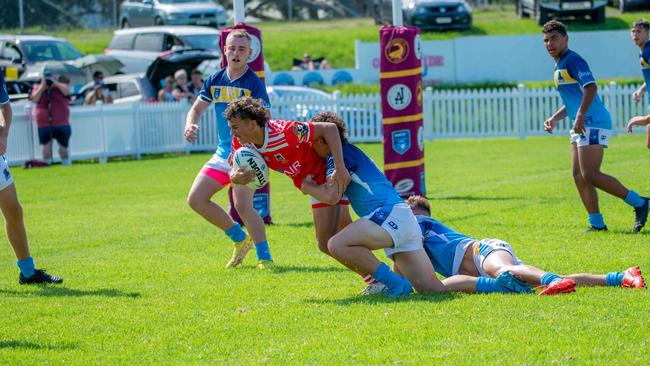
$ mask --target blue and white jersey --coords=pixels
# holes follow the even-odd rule
[[[263,100],[266,106],[270,108],[269,98],[264,85],[252,69],[248,68],[241,76],[234,80],[230,80],[227,73],[227,69],[225,68],[210,76],[205,82],[199,93],[199,98],[206,102],[211,102],[215,104],[215,108],[217,125],[218,142],[217,155],[226,160],[230,154],[232,138],[230,129],[226,120],[223,114],[229,103],[245,96]]]
[[[568,116],[573,120],[575,119],[583,98],[583,88],[590,84],[595,84],[595,80],[586,61],[576,53],[567,48],[556,64],[554,75],[554,83],[559,92],[567,111]],[[585,116],[585,126],[595,128],[612,129],[611,117],[608,111],[603,104],[599,94],[596,94]]]
[[[646,42],[643,48],[640,52],[640,61],[643,77],[647,88],[650,88],[650,42]],[[650,105],[650,90],[646,89],[646,93],[648,97],[648,102]]]
[[[362,151],[354,145],[347,143],[343,143],[342,148],[345,165],[349,172],[350,176],[350,182],[345,191],[345,195],[347,196],[353,209],[358,216],[363,217],[382,207],[390,207],[398,203],[404,203],[404,201],[399,195],[392,185],[374,162]],[[331,154],[327,160],[327,176],[331,175],[334,169],[334,162]]]
[[[10,99],[9,98],[8,92],[7,90],[5,81],[4,76],[2,71],[0,71],[0,105],[8,103]]]
[[[477,240],[457,232],[434,219],[427,216],[420,215],[416,215],[423,237],[423,242],[424,248],[436,271],[445,277],[449,277],[457,273],[464,255],[465,249],[464,243],[473,242]]]

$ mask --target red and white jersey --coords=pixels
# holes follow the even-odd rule
[[[246,146],[255,148],[263,157],[269,168],[289,176],[293,181],[295,185],[299,190],[306,175],[312,175],[317,184],[325,183],[326,163],[325,159],[318,156],[311,146],[314,137],[313,124],[294,121],[280,120],[270,120],[264,128],[264,144],[260,147],[250,144]],[[233,138],[232,153],[242,146],[237,138]]]

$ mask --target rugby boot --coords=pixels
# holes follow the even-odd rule
[[[229,262],[227,263],[226,268],[234,268],[240,265],[243,261],[246,255],[253,245],[253,241],[251,237],[247,234],[245,238],[241,242],[234,243],[233,248],[233,253],[231,258]]]
[[[45,269],[35,269],[33,275],[27,278],[22,275],[22,272],[19,276],[19,284],[46,284],[50,283],[55,284],[59,284],[63,282],[63,279],[57,276],[51,275],[46,272]]]
[[[530,285],[524,282],[517,278],[509,271],[505,271],[499,275],[496,279],[497,283],[511,292],[516,293],[534,293],[534,290],[530,286]]]
[[[635,214],[635,220],[633,228],[633,232],[639,232],[645,225],[647,221],[650,204],[650,198],[643,197],[644,203],[642,206],[634,208]]]
[[[620,286],[627,288],[646,288],[646,285],[644,279],[638,266],[636,266],[627,269],[624,273],[623,279]]]
[[[575,291],[575,283],[573,280],[566,278],[561,279],[553,282],[547,286],[544,286],[543,290],[538,294],[539,296],[556,295],[566,293],[570,293]]]

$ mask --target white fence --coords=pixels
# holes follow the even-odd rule
[[[189,145],[183,138],[184,120],[190,105],[184,102],[176,103],[148,103],[71,108],[72,137],[70,143],[73,160],[97,158],[104,162],[109,157],[131,155],[137,158],[142,154],[171,152],[210,151],[216,148],[217,141],[215,115],[211,109],[202,116],[198,141]],[[552,88],[527,88],[526,87],[480,90],[438,91],[426,90],[423,97],[425,138],[466,138],[515,136],[523,139],[527,136],[545,134],[541,124],[562,105],[556,90]],[[333,111],[341,114],[348,123],[349,137],[352,142],[379,142],[383,140],[381,120],[381,102],[379,94],[343,96],[336,92],[330,97],[302,97],[292,96],[272,100],[272,118],[306,121],[317,111]],[[10,133],[7,157],[12,164],[21,164],[28,160],[41,157],[36,126],[31,117],[30,106],[15,105],[13,123]],[[623,132],[627,121],[634,115],[646,114],[646,101],[636,104],[631,97],[636,85],[620,86],[613,83],[598,89],[612,115],[615,131]],[[566,120],[558,124],[558,131],[568,131],[570,121]]]

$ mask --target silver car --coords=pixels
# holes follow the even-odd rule
[[[125,0],[120,7],[120,28],[138,27],[156,25],[198,25],[209,26],[219,28],[225,26],[228,16],[224,8],[216,3],[212,0]]]

